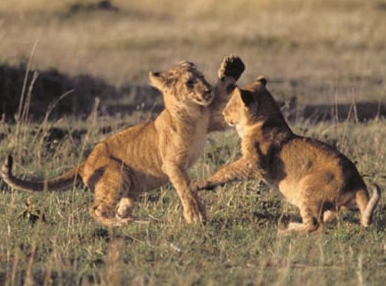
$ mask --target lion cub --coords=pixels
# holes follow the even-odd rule
[[[205,212],[196,193],[191,191],[189,187],[190,180],[187,171],[197,160],[204,146],[208,130],[217,129],[222,124],[220,119],[211,126],[212,113],[213,105],[222,107],[225,98],[228,99],[227,85],[234,84],[245,68],[239,58],[231,56],[224,59],[219,72],[219,79],[214,90],[194,64],[189,62],[183,62],[167,71],[149,74],[150,83],[162,92],[165,108],[154,121],[130,127],[111,136],[105,140],[97,144],[86,160],[63,175],[40,182],[26,181],[16,178],[12,173],[12,156],[8,157],[1,170],[2,178],[10,187],[32,191],[50,191],[71,186],[76,180],[81,178],[84,184],[95,192],[95,197],[90,213],[98,223],[108,226],[119,226],[138,219],[132,215],[132,209],[136,200],[141,193],[161,186],[169,181],[174,185],[182,204],[184,217],[188,223],[205,221]]]
[[[371,199],[365,184],[353,163],[345,156],[332,147],[314,139],[295,135],[287,124],[275,100],[266,88],[266,79],[260,76],[255,82],[241,89],[237,87],[233,90],[231,97],[223,112],[225,119],[231,126],[235,126],[241,139],[242,158],[222,168],[209,178],[201,181],[192,182],[192,189],[196,190],[212,188],[230,181],[246,179],[262,179],[268,184],[279,190],[288,201],[299,208],[303,223],[290,223],[287,231],[298,231],[311,232],[322,229],[325,222],[332,218],[333,214],[341,208],[350,208],[356,203],[360,209],[362,225],[366,227],[370,224],[373,211],[380,198],[380,189],[376,184]]]

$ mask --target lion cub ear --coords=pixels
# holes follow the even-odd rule
[[[178,63],[180,64],[179,65],[183,67],[185,67],[196,68],[195,64],[193,62],[187,61],[182,61]]]
[[[247,90],[239,89],[238,89],[242,100],[245,106],[249,108],[251,108],[254,104],[258,103],[256,101],[256,99],[253,93]]]
[[[256,78],[256,82],[260,83],[261,84],[265,87],[267,84],[267,80],[264,76],[260,76]]]
[[[149,77],[149,79],[150,85],[160,90],[161,91],[165,88],[167,80],[165,78],[162,74],[163,73],[157,72],[152,72],[150,71],[148,75]]]

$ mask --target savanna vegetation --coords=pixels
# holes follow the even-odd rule
[[[3,115],[0,125],[0,161],[11,152],[15,160],[14,172],[23,178],[46,177],[61,173],[82,160],[98,141],[122,128],[153,118],[162,106],[158,93],[147,87],[147,73],[167,68],[181,60],[194,61],[211,82],[215,81],[218,66],[225,55],[233,53],[243,58],[247,68],[240,80],[241,85],[264,73],[268,80],[268,87],[275,97],[283,102],[283,110],[297,133],[317,138],[335,146],[354,161],[367,182],[377,182],[384,191],[386,187],[386,122],[384,118],[386,59],[386,1],[328,0],[293,1],[275,0],[231,1],[203,0],[186,2],[173,0],[157,1],[2,0],[0,4],[0,110]],[[79,184],[64,192],[34,194],[11,190],[0,179],[0,285],[321,285],[383,285],[386,278],[385,200],[384,196],[374,213],[374,224],[365,229],[359,225],[359,213],[354,211],[344,213],[321,234],[277,235],[277,229],[285,227],[289,220],[300,219],[297,210],[260,182],[250,181],[224,185],[212,192],[201,192],[200,197],[206,206],[208,218],[206,226],[185,224],[178,198],[172,186],[168,185],[144,195],[135,210],[137,215],[152,218],[150,224],[134,224],[115,229],[100,227],[87,214],[93,194]],[[224,164],[237,158],[239,141],[233,130],[211,135],[203,155],[190,172],[193,179],[207,176]]]

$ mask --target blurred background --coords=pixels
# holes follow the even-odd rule
[[[59,1],[43,0],[0,0],[0,112],[5,120],[12,121],[18,108],[21,95],[30,99],[30,114],[33,119],[41,119],[51,102],[69,92],[60,102],[52,114],[52,118],[68,115],[81,116],[91,111],[95,96],[101,98],[100,108],[102,113],[127,115],[138,109],[157,111],[162,105],[159,94],[148,86],[148,71],[165,70],[182,60],[188,60],[195,63],[212,84],[216,81],[217,70],[224,56],[232,53],[240,56],[246,64],[246,70],[238,84],[243,85],[262,75],[267,76],[269,89],[277,99],[281,101],[288,118],[314,121],[338,118],[342,120],[351,117],[355,120],[366,120],[385,113],[386,41],[386,0],[237,0],[203,0],[189,1],[167,0],[160,1],[154,0],[129,1],[125,0],[63,0]]]

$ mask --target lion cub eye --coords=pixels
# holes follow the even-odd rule
[[[186,86],[190,89],[192,89],[194,87],[195,81],[194,79],[190,79],[186,82]]]

